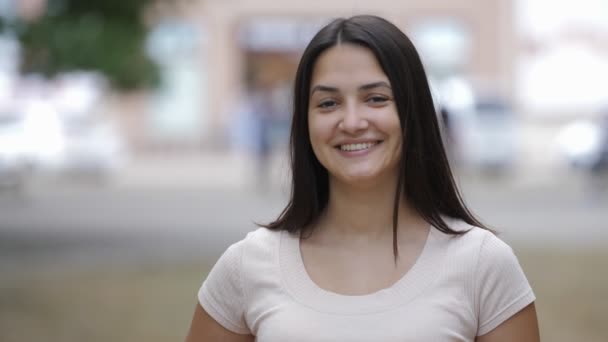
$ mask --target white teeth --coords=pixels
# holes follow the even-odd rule
[[[344,151],[356,151],[368,149],[376,144],[376,142],[367,142],[369,143],[364,143],[350,144],[340,145],[340,149]]]

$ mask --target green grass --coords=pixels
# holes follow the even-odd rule
[[[108,265],[91,269],[59,267],[3,279],[0,285],[0,341],[6,342],[41,341],[117,341],[180,341],[184,338],[196,300],[196,293],[208,267],[208,263],[193,263],[178,265],[166,264],[151,266]],[[537,305],[543,341],[558,342],[574,341],[603,342],[608,340],[608,295],[608,251],[598,250],[565,251],[520,249],[515,248],[537,296]]]

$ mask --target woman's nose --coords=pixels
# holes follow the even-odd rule
[[[363,114],[360,108],[358,108],[356,104],[348,104],[344,109],[342,120],[339,124],[339,128],[349,133],[352,133],[367,129],[369,127],[369,123]]]

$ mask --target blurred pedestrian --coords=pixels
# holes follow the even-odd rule
[[[273,132],[277,115],[275,106],[272,95],[272,89],[268,84],[260,82],[254,78],[248,85],[246,93],[242,102],[237,105],[234,115],[234,121],[230,128],[230,133],[232,140],[232,145],[241,151],[253,156],[255,159],[255,169],[251,173],[254,178],[255,184],[258,190],[267,190],[271,179],[271,159],[274,145]]]
[[[320,30],[305,50],[296,75],[293,119],[291,135],[292,189],[290,201],[276,220],[252,232],[225,252],[203,283],[187,341],[539,341],[534,303],[535,297],[512,250],[476,220],[465,206],[456,187],[443,146],[438,122],[425,73],[417,53],[409,39],[393,24],[375,16],[356,16],[348,19],[337,19]]]

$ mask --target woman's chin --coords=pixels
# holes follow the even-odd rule
[[[375,184],[387,180],[386,177],[382,177],[382,175],[376,172],[370,171],[359,171],[341,175],[336,179],[341,183],[355,187],[365,187],[366,185]]]

